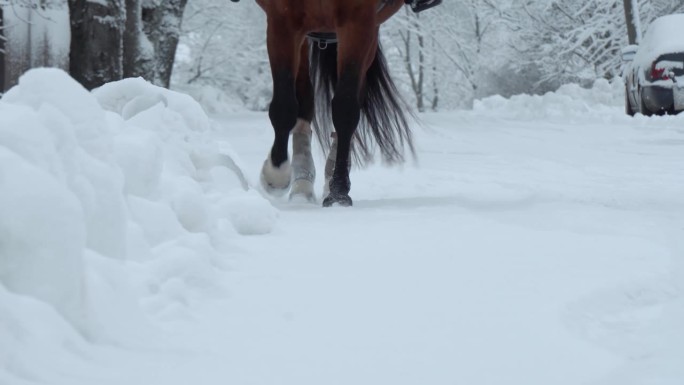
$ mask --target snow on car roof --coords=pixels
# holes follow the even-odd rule
[[[642,41],[639,45],[638,51],[633,61],[640,66],[647,67],[661,55],[668,53],[684,52],[684,40],[680,38],[684,35],[684,14],[674,14],[659,17],[651,23]]]

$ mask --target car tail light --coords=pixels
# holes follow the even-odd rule
[[[656,67],[657,63],[653,63],[651,70],[651,78],[654,80],[668,80],[671,78],[665,73],[666,69],[667,68],[660,68]]]

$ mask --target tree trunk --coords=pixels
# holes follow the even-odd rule
[[[108,82],[119,80],[123,78],[123,34],[125,27],[125,5],[122,0],[104,0],[97,2],[86,0],[70,0],[69,5],[71,16],[72,37],[70,59],[70,75],[88,89],[96,88]]]
[[[437,111],[439,102],[439,83],[437,80],[437,62],[435,57],[433,57],[432,75],[433,91],[432,105],[431,107],[433,111]],[[436,46],[435,48],[436,41],[434,37],[432,39],[432,52],[436,52]]]
[[[404,44],[404,62],[411,84],[411,88],[414,93],[416,100],[416,107],[420,112],[424,112],[424,79],[425,75],[424,70],[424,40],[419,19],[417,14],[410,13],[408,8],[406,8],[406,13],[409,24],[405,34],[400,34]],[[413,64],[412,49],[414,44],[412,38],[413,30],[417,36],[418,46],[418,65],[417,74]]]
[[[424,37],[421,30],[417,37],[419,50],[418,54],[419,66],[418,83],[420,99],[419,97],[418,109],[420,113],[425,111],[424,100],[425,94],[424,96],[425,68],[425,42]]]
[[[183,13],[188,0],[163,0],[160,4],[150,8],[143,8],[143,14],[144,30],[151,43],[154,48],[154,58],[155,74],[154,79],[149,79],[159,86],[169,88],[176,51],[180,36]]]
[[[5,71],[5,62],[6,58],[5,53],[5,40],[3,32],[4,22],[3,13],[3,9],[4,8],[0,7],[0,95],[6,90]]]
[[[130,77],[142,77],[147,80],[152,81],[155,75],[153,47],[143,31],[143,23],[142,16],[143,12],[141,0],[126,0],[126,29],[123,38],[123,48],[124,52],[123,65],[123,76],[127,78]]]

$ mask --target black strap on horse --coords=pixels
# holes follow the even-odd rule
[[[319,49],[323,50],[327,48],[331,44],[337,44],[338,42],[337,36],[335,32],[312,32],[307,34],[307,38],[311,44],[316,44]],[[377,12],[379,12],[390,2],[395,0],[383,0],[378,7]],[[240,1],[238,0],[231,0],[234,1]]]
[[[434,7],[441,4],[443,0],[405,0],[405,3],[410,6],[414,13],[418,13]]]
[[[318,45],[318,48],[322,50],[327,48],[331,44],[336,44],[338,41],[336,33],[332,32],[312,32],[307,35],[308,40],[313,44]],[[404,0],[406,4],[410,6],[414,13],[418,13],[426,10],[441,4],[443,0]],[[378,8],[378,12],[380,12],[391,0],[383,0]],[[230,0],[236,2],[240,0]]]

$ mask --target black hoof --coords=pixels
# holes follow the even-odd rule
[[[323,200],[323,207],[332,207],[336,205],[344,207],[351,207],[353,204],[351,197],[348,195],[331,194]]]

